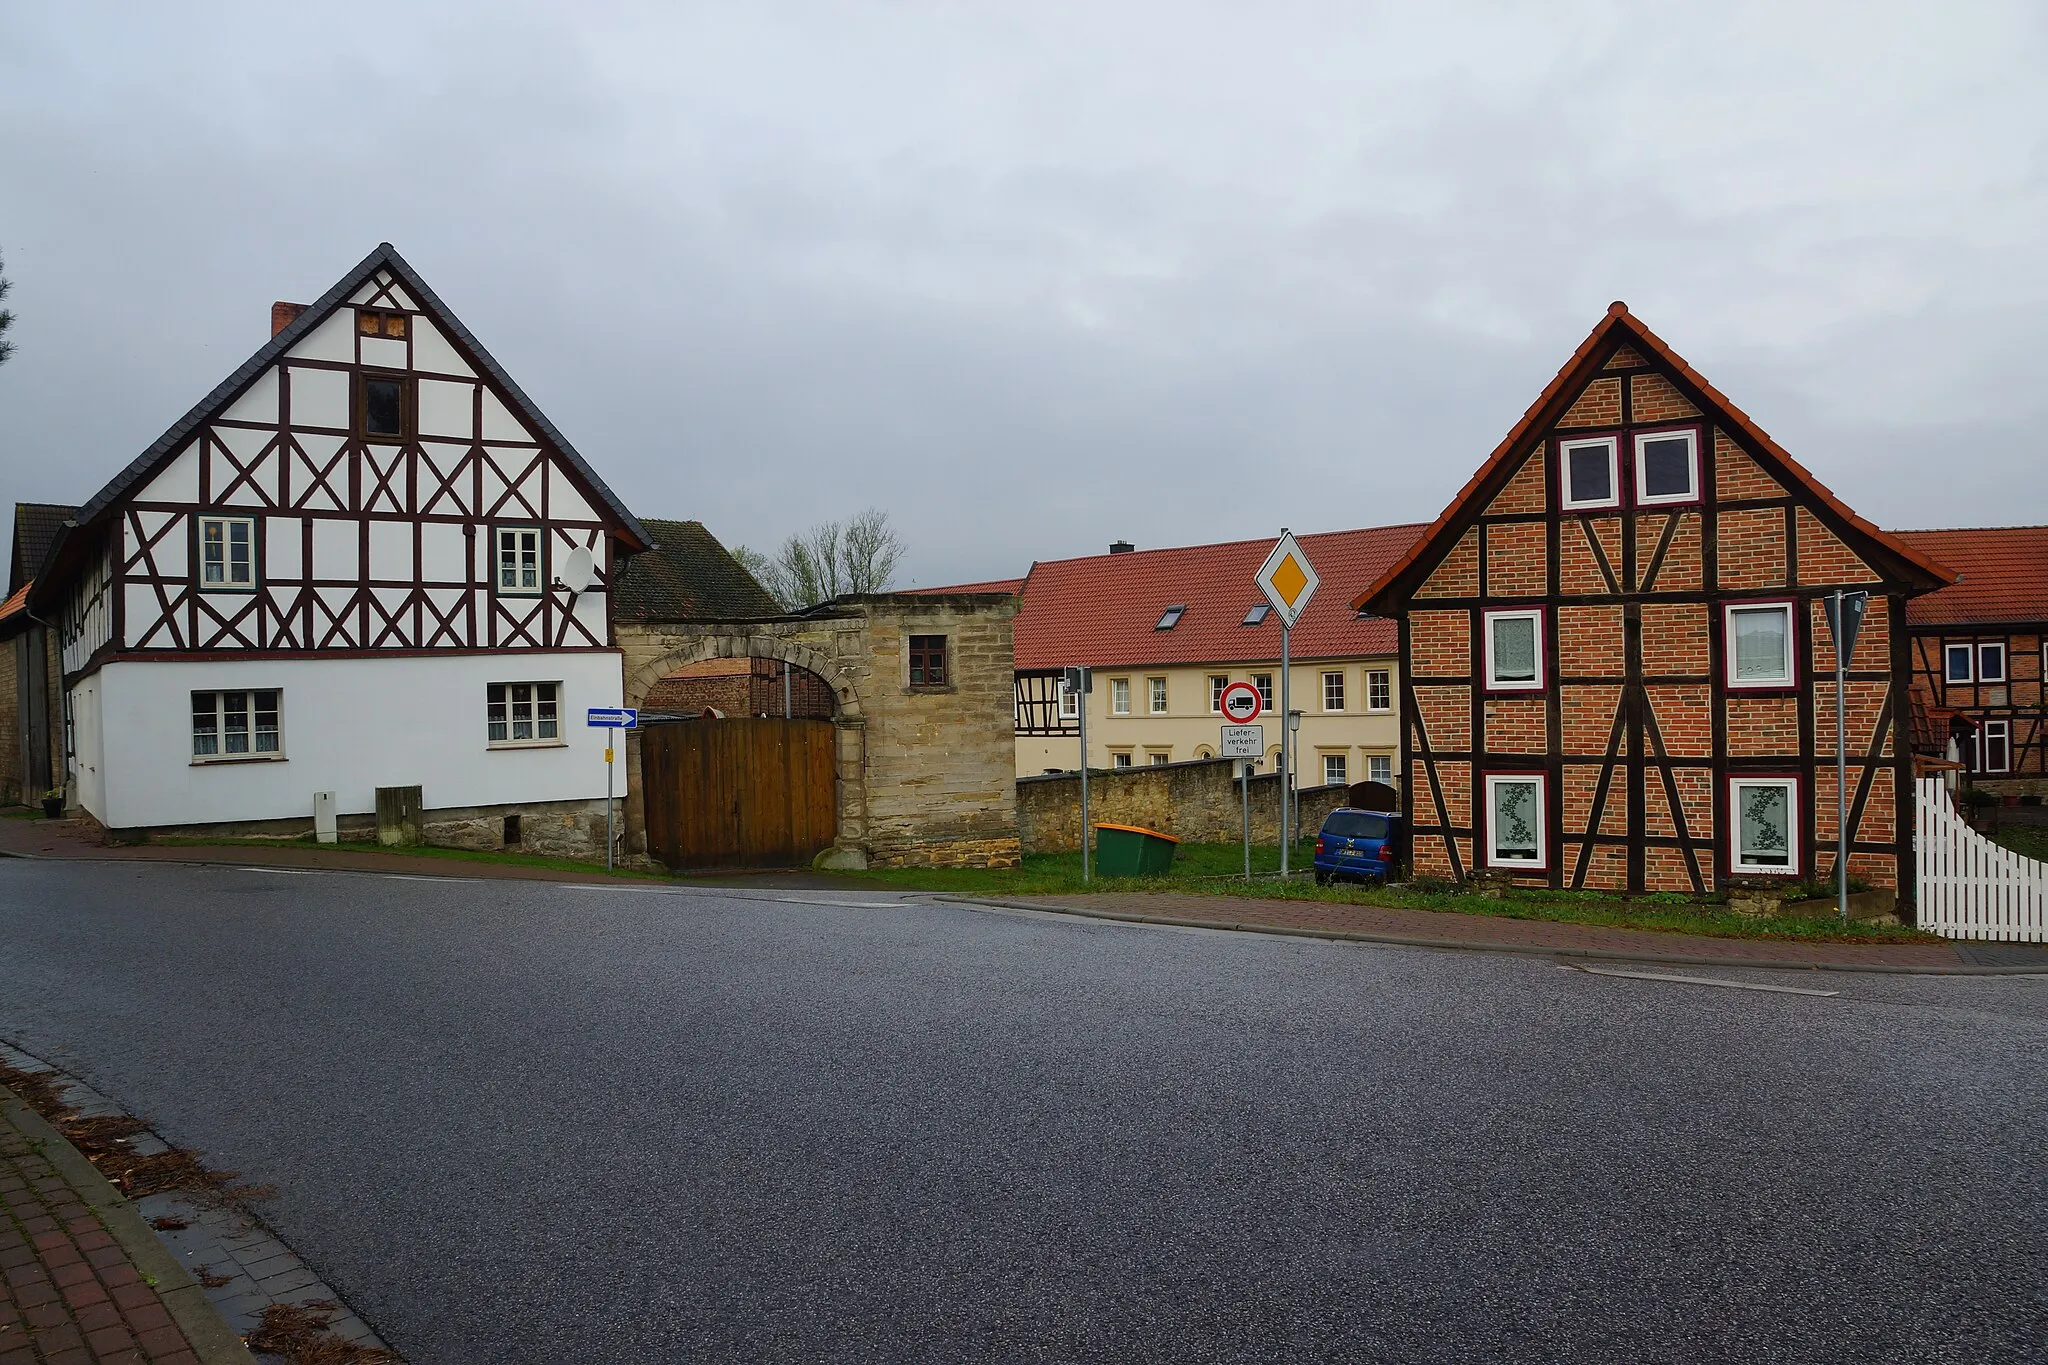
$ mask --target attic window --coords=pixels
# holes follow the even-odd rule
[[[369,310],[357,310],[359,334],[365,336],[381,336],[402,339],[407,335],[408,319],[407,314]]]
[[[1156,624],[1155,629],[1161,631],[1174,629],[1186,611],[1185,605],[1172,605],[1166,609]]]
[[[1270,605],[1265,603],[1259,603],[1250,608],[1241,622],[1243,626],[1257,626],[1263,624],[1269,616],[1271,609]]]

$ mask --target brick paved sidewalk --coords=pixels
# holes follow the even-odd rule
[[[207,1302],[200,1287],[157,1242],[135,1211],[54,1131],[8,1090],[0,1090],[0,1303],[0,1365],[216,1365],[253,1360]]]
[[[1104,894],[961,899],[1025,908],[1066,911],[1120,919],[1399,941],[1433,945],[1730,965],[1861,968],[1868,970],[1972,970],[1951,944],[1822,943],[1710,937],[1594,925],[1327,902],[1267,900],[1170,893],[1110,893]]]

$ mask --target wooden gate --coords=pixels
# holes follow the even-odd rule
[[[2040,942],[2048,941],[2048,865],[1997,845],[1966,824],[1937,776],[1916,780],[1915,847],[1917,870],[1916,924],[1926,931],[1953,938]]]
[[[641,769],[649,855],[670,868],[803,866],[836,839],[833,723],[816,719],[724,718],[649,725],[641,733]]]

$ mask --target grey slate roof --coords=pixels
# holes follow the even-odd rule
[[[73,506],[24,502],[15,504],[10,572],[7,592],[10,596],[37,575],[64,522],[77,514]]]
[[[781,607],[699,522],[649,519],[643,523],[655,541],[655,548],[631,558],[619,568],[611,591],[614,620],[646,622],[767,618],[783,614]]]
[[[242,390],[322,321],[380,268],[387,269],[500,391],[511,410],[559,451],[603,508],[611,512],[626,535],[641,546],[651,538],[614,493],[389,242],[382,243],[262,347],[81,507],[73,518],[80,529],[92,523],[160,465],[171,458],[195,430],[241,394]],[[55,589],[56,584],[40,585],[32,596],[43,603]],[[58,538],[58,549],[71,537],[68,532]]]

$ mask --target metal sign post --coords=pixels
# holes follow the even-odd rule
[[[1283,718],[1280,771],[1281,785],[1281,853],[1280,868],[1283,881],[1288,874],[1291,837],[1290,822],[1291,791],[1290,734],[1284,720],[1291,713],[1291,631],[1319,585],[1319,578],[1290,531],[1286,527],[1255,576],[1255,581],[1280,617],[1282,629],[1281,710]]]
[[[1835,662],[1835,694],[1837,717],[1837,854],[1835,873],[1838,885],[1838,919],[1845,924],[1848,918],[1848,885],[1849,805],[1847,791],[1846,716],[1846,683],[1847,661],[1853,654],[1856,640],[1868,603],[1868,591],[1847,592],[1839,588],[1825,603],[1827,619],[1834,644]]]
[[[1263,725],[1224,725],[1221,729],[1220,756],[1240,760],[1238,765],[1243,809],[1244,869],[1245,881],[1251,881],[1251,824],[1249,794],[1249,783],[1252,767],[1263,752]],[[1257,692],[1247,684],[1231,684],[1232,688],[1241,687],[1252,693],[1250,714],[1258,715]],[[1224,708],[1227,713],[1231,709],[1226,703]]]
[[[1077,709],[1079,724],[1081,819],[1080,840],[1082,859],[1082,877],[1085,885],[1090,879],[1091,871],[1089,813],[1089,771],[1086,728],[1087,696],[1092,689],[1092,674],[1086,667],[1068,667],[1063,670],[1061,689],[1078,698]]]
[[[616,737],[619,730],[637,728],[637,708],[587,708],[586,727],[606,729],[605,761],[607,774],[606,849],[606,865],[608,871],[615,868],[614,797],[614,766]]]

